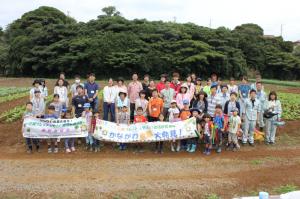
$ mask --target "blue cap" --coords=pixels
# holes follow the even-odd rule
[[[67,111],[66,107],[65,109],[64,107],[62,110],[63,113],[66,113]]]
[[[86,108],[90,108],[91,107],[90,103],[85,103],[83,107]]]
[[[185,99],[184,98],[183,103],[184,105],[188,105],[190,103],[189,100]]]

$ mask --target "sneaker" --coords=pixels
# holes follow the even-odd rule
[[[27,153],[30,154],[32,153],[32,149],[27,149]]]
[[[206,155],[210,155],[211,154],[210,150],[207,150]]]
[[[48,153],[52,153],[52,148],[50,147],[48,147]]]
[[[188,144],[186,150],[187,152],[191,152],[190,151],[192,147],[192,145]]]
[[[203,154],[206,154],[208,150],[206,148],[203,152]]]
[[[175,149],[173,145],[171,145],[171,151],[174,152],[175,152]]]
[[[191,149],[187,152],[191,153],[194,153],[196,150],[196,144],[192,144],[191,147]]]
[[[36,146],[36,149],[37,153],[40,153],[40,147],[38,146]]]
[[[215,152],[220,153],[221,153],[222,150],[221,147],[218,147],[217,151]]]
[[[180,145],[177,145],[176,150],[176,152],[179,152],[180,150]]]
[[[237,148],[235,146],[232,150],[232,152],[236,152],[237,150]]]
[[[267,141],[265,141],[265,145],[268,145],[271,144]]]
[[[71,153],[71,151],[68,147],[66,150],[66,153]]]
[[[91,145],[89,148],[90,153],[91,152],[93,152],[93,147]]]
[[[71,151],[74,152],[75,152],[75,147],[71,147]]]
[[[54,153],[58,153],[58,147],[55,147],[54,149]]]

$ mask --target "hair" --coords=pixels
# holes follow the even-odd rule
[[[80,78],[80,75],[75,75],[74,77],[75,79]]]
[[[235,78],[234,77],[230,77],[230,81],[235,81]]]
[[[49,105],[48,108],[48,110],[55,110],[55,107],[53,105]]]
[[[57,84],[60,80],[64,82],[64,79],[60,78],[57,80]]]
[[[144,77],[145,78],[146,77],[150,78],[150,75],[149,74],[145,74]]]
[[[88,76],[88,77],[92,77],[91,76],[95,77],[95,74],[94,73],[90,73]]]
[[[275,96],[275,100],[277,100],[277,93],[275,91],[271,91],[269,94],[268,98],[269,102],[271,99],[271,95],[274,95]]]
[[[211,81],[211,78],[209,78],[208,77],[207,82]]]
[[[258,81],[260,82],[256,82],[256,84],[262,84],[262,82]]]
[[[244,80],[248,81],[248,77],[246,76],[242,76],[241,80]]]
[[[139,92],[139,96],[141,96],[141,94],[147,95],[145,94],[147,94],[145,90],[142,90]]]
[[[180,93],[182,93],[181,89],[182,90],[183,87],[185,89],[185,93],[183,94],[186,94],[188,90],[188,88],[184,86],[181,86],[179,92]]]
[[[200,100],[200,95],[204,95],[204,97],[203,101],[206,101],[207,95],[208,94],[203,91],[200,91],[197,96],[197,99]]]
[[[83,89],[83,86],[82,85],[78,85],[77,87],[76,85],[76,90],[79,88]]]
[[[59,94],[55,94],[54,93],[53,98],[59,97],[58,98],[60,97]]]
[[[237,93],[236,92],[232,92],[231,91],[230,96],[233,95],[235,95],[237,98]]]
[[[65,75],[65,71],[64,73],[63,71],[58,74],[60,75]]]
[[[215,108],[216,109],[222,109],[222,105],[221,104],[217,104]]]
[[[179,79],[180,76],[178,72],[174,72],[172,76],[174,77],[178,77]]]
[[[228,85],[226,84],[222,84],[221,87],[222,90],[225,86],[228,90]]]
[[[158,92],[158,90],[157,89],[153,89],[152,92],[153,93],[154,92]]]
[[[252,89],[251,91],[250,89],[250,94],[254,92],[255,94],[256,92],[256,90]]]
[[[141,107],[137,107],[137,111],[141,110],[142,112],[143,110],[143,108]]]
[[[26,106],[30,104],[31,105],[33,106],[33,103],[31,101],[27,101],[29,102],[26,102]]]
[[[211,119],[211,116],[207,113],[206,113],[203,115],[203,119],[207,118]]]

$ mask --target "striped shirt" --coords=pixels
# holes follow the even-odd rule
[[[207,113],[212,117],[214,116],[215,112],[215,108],[217,104],[221,104],[221,101],[218,95],[217,94],[213,95],[215,96],[211,95],[207,97],[208,107]]]

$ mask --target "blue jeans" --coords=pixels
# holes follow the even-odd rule
[[[68,149],[72,147],[74,147],[74,143],[75,139],[73,138],[65,138],[65,148]]]
[[[88,136],[86,138],[86,144],[89,145],[93,145],[94,141],[94,139],[92,135],[93,134],[88,134]]]
[[[106,102],[104,102],[103,105],[103,110],[104,114],[103,119],[107,121],[108,121],[108,116],[110,111],[110,120],[111,122],[115,122],[115,104],[113,103],[109,104]]]
[[[98,110],[99,102],[98,97],[94,99],[93,102],[90,102],[91,106],[91,108],[92,108],[94,112],[98,112]]]

